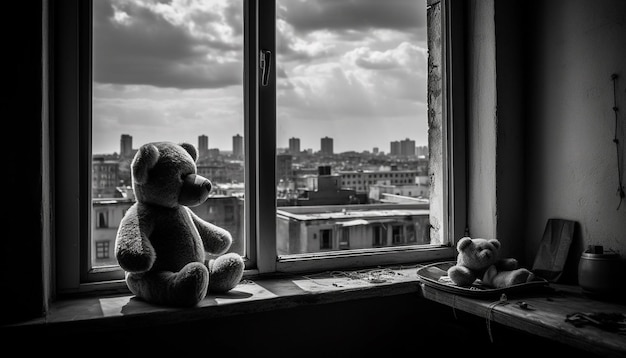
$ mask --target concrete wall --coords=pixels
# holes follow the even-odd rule
[[[469,229],[472,237],[496,237],[503,243],[503,255],[516,257],[525,265],[532,266],[548,218],[572,219],[578,223],[566,270],[573,279],[580,254],[587,245],[601,245],[626,255],[626,199],[618,209],[618,157],[613,139],[616,134],[614,111],[612,74],[618,74],[617,90],[619,155],[622,179],[626,176],[625,162],[626,64],[626,1],[616,0],[587,1],[583,0],[531,1],[475,1],[468,2],[467,73],[467,86],[469,177]]]
[[[496,150],[497,99],[496,82],[494,4],[494,0],[471,0],[468,7],[468,24],[467,53],[467,107],[469,158],[468,177],[469,192],[468,213],[469,229],[471,237],[496,238],[496,221],[497,217],[496,198],[496,174],[495,170]]]
[[[524,221],[526,206],[525,160],[524,130],[525,116],[524,93],[527,87],[525,81],[525,65],[528,61],[524,39],[524,8],[525,0],[500,0],[495,2],[496,73],[497,100],[496,151],[496,181],[497,237],[503,244],[503,255],[515,257],[525,265],[523,252],[525,244],[524,229]]]
[[[619,131],[622,178],[626,172],[624,168],[626,107],[626,0],[552,0],[547,1],[531,1],[528,5],[527,28],[531,30],[527,39],[529,53],[526,128],[526,208],[525,222],[526,258],[532,262],[542,236],[548,218],[560,218],[574,220],[578,222],[570,264],[576,264],[583,248],[590,244],[602,245],[607,249],[619,250],[624,258],[626,254],[626,199],[619,210],[617,156],[614,142],[615,126],[612,73],[618,74],[617,105],[619,109]]]

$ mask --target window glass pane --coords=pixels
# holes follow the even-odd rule
[[[242,1],[224,1],[214,0],[165,2],[154,0],[94,0],[93,4],[92,109],[92,170],[91,267],[116,264],[112,250],[118,226],[125,212],[135,201],[131,184],[130,164],[135,153],[142,144],[155,141],[189,142],[199,149],[198,173],[213,181],[212,194],[206,202],[192,209],[201,217],[230,231],[234,239],[231,250],[245,255],[244,234],[244,220],[243,91],[243,30]]]
[[[277,250],[279,255],[311,253],[316,251],[431,244],[429,232],[422,227],[429,216],[428,139],[428,102],[427,98],[428,58],[426,1],[403,0],[383,1],[316,0],[304,1],[277,0],[277,209]]]

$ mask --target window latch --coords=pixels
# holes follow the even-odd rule
[[[269,79],[271,63],[271,51],[267,50],[261,50],[260,53],[260,57],[261,79],[261,85],[266,87],[269,83]]]

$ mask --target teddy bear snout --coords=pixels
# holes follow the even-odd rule
[[[206,178],[202,176],[195,174],[191,174],[189,175],[192,179],[193,177],[194,184],[203,187],[208,191],[210,192],[212,185],[210,181]]]
[[[196,174],[189,174],[183,178],[183,185],[179,197],[179,203],[183,205],[192,206],[199,205],[207,199],[212,188],[212,183],[206,178]]]

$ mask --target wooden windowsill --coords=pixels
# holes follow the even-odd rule
[[[52,304],[46,317],[2,327],[14,332],[24,332],[41,334],[78,331],[85,332],[188,322],[303,306],[415,293],[417,305],[420,299],[427,299],[489,320],[493,322],[558,342],[599,356],[616,357],[626,357],[626,335],[611,332],[592,326],[577,327],[564,320],[568,314],[579,312],[612,312],[626,315],[626,304],[596,300],[581,293],[580,287],[557,284],[550,284],[547,290],[538,293],[509,295],[506,304],[495,304],[494,298],[481,298],[461,296],[435,289],[420,282],[416,272],[421,265],[348,271],[335,271],[304,275],[286,275],[272,278],[264,277],[252,280],[245,279],[231,291],[222,295],[208,295],[197,307],[189,308],[162,307],[146,303],[128,294],[60,300]],[[524,301],[530,309],[522,309],[518,303]]]
[[[365,298],[398,295],[409,293],[418,293],[420,288],[416,272],[418,265],[348,271],[336,271],[304,275],[286,275],[273,278],[245,279],[228,293],[219,295],[210,294],[195,307],[189,308],[175,308],[153,305],[137,299],[131,294],[79,298],[62,300],[52,303],[46,317],[11,325],[4,328],[43,330],[39,333],[79,330],[82,331],[136,327],[201,320],[219,317],[289,308],[298,306],[338,302]]]
[[[626,317],[626,306],[623,301],[615,299],[610,301],[596,299],[584,294],[579,286],[566,285],[551,283],[547,289],[536,292],[510,294],[502,301],[498,298],[481,298],[462,296],[444,291],[422,284],[421,296],[425,298],[477,316],[482,317],[489,321],[562,343],[600,357],[626,357],[626,332],[619,333],[599,328],[593,325],[585,325],[578,327],[566,321],[567,315],[577,313],[614,313]]]

